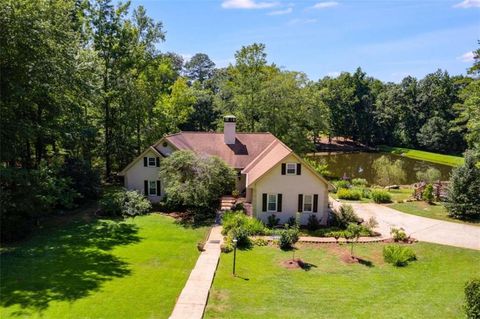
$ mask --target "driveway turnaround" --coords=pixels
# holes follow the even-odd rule
[[[390,236],[390,231],[392,227],[399,228],[403,228],[408,235],[418,240],[428,242],[473,249],[480,250],[480,227],[432,219],[403,213],[385,206],[371,203],[365,204],[354,203],[352,206],[359,217],[367,220],[373,216],[379,224],[377,230],[384,236]],[[334,207],[340,204],[334,203]]]
[[[190,275],[179,297],[172,313],[169,319],[201,319],[207,302],[209,291],[213,281],[214,276],[218,263],[221,251],[220,248],[223,238],[221,234],[222,226],[214,226],[211,231],[207,242],[204,247],[204,251],[200,255],[195,266]]]

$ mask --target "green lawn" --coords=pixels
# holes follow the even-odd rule
[[[80,216],[67,225],[46,229],[15,248],[4,248],[1,257],[1,285],[0,318],[168,318],[179,295],[199,254],[195,244],[206,235],[207,228],[187,229],[174,223],[174,219],[158,214],[152,214],[119,223],[106,220],[90,220],[85,216]]]
[[[391,204],[387,206],[402,212],[414,215],[436,219],[441,220],[480,226],[480,221],[476,223],[472,222],[464,221],[449,217],[445,206],[440,203],[436,203],[432,205],[422,201],[415,201],[413,202],[399,203]]]
[[[462,165],[464,161],[463,157],[459,156],[441,154],[423,151],[412,149],[398,147],[384,146],[383,145],[379,147],[381,151],[387,152],[395,154],[403,154],[403,156],[415,159],[421,160],[452,166],[457,166]]]
[[[371,267],[359,264],[346,264],[339,257],[347,251],[350,246],[322,245],[300,248],[295,255],[314,265],[309,272],[298,269],[283,269],[281,262],[292,257],[292,252],[284,252],[275,247],[256,247],[251,250],[237,252],[237,278],[232,277],[231,272],[233,254],[223,254],[214,281],[206,311],[205,318],[380,318],[462,318],[463,288],[466,281],[471,278],[480,276],[480,252],[477,251],[424,243],[418,243],[411,246],[417,254],[418,260],[403,268],[396,268],[389,264],[383,264],[382,251],[383,244],[356,245],[356,255],[373,262]]]

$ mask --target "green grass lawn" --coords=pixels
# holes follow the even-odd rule
[[[402,212],[414,215],[447,221],[467,224],[480,226],[480,221],[475,223],[475,222],[464,221],[449,217],[446,209],[444,205],[440,203],[436,203],[431,205],[423,201],[413,201],[415,202],[397,203],[393,204],[389,204],[388,207],[398,210]]]
[[[199,254],[195,244],[206,235],[207,228],[188,229],[176,224],[173,219],[159,214],[152,214],[123,222],[115,222],[107,220],[97,220],[81,216],[60,227],[45,229],[17,247],[3,248],[1,258],[1,285],[0,318],[9,318],[168,318],[179,295]]]
[[[462,307],[464,295],[463,288],[466,281],[474,277],[480,276],[480,251],[423,243],[418,243],[411,246],[417,254],[418,260],[403,268],[397,268],[383,262],[382,247],[386,244],[367,244],[355,246],[355,255],[371,261],[373,265],[369,267],[361,264],[347,264],[339,257],[348,251],[349,246],[323,245],[302,247],[296,252],[296,256],[314,265],[309,271],[298,269],[286,269],[281,266],[281,262],[293,257],[291,252],[284,252],[275,247],[256,247],[251,250],[237,252],[237,278],[231,277],[233,254],[222,254],[207,306],[205,318],[383,318],[463,318]]]
[[[412,149],[398,147],[384,146],[379,146],[381,151],[387,152],[395,154],[403,154],[403,156],[415,159],[421,160],[452,166],[457,166],[462,165],[464,161],[463,157],[459,156],[441,154],[423,151]]]

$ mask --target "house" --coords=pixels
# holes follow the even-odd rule
[[[290,217],[295,217],[297,212],[300,212],[301,223],[305,225],[310,215],[316,215],[322,224],[326,224],[328,216],[328,193],[329,183],[280,140],[270,133],[246,133],[236,132],[236,118],[232,116],[224,116],[224,133],[210,132],[182,132],[166,136],[148,148],[118,174],[124,177],[125,188],[132,190],[137,190],[143,193],[153,202],[159,202],[164,195],[163,183],[159,179],[159,169],[163,158],[168,156],[177,150],[190,150],[200,154],[220,157],[237,172],[236,188],[245,198],[245,202],[251,207],[252,215],[266,222],[270,215],[274,214],[279,218],[281,223],[287,222]]]

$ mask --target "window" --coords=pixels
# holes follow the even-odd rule
[[[268,203],[267,210],[270,212],[277,211],[277,195],[275,194],[269,194],[268,197]]]
[[[154,157],[149,157],[148,160],[148,164],[149,168],[151,166],[156,166],[156,158]]]
[[[313,208],[313,195],[304,195],[303,204],[303,211],[306,212],[312,212]]]
[[[297,164],[295,163],[287,163],[286,166],[286,171],[287,175],[296,175],[296,170]]]
[[[149,181],[149,195],[157,195],[157,182],[155,181]]]

